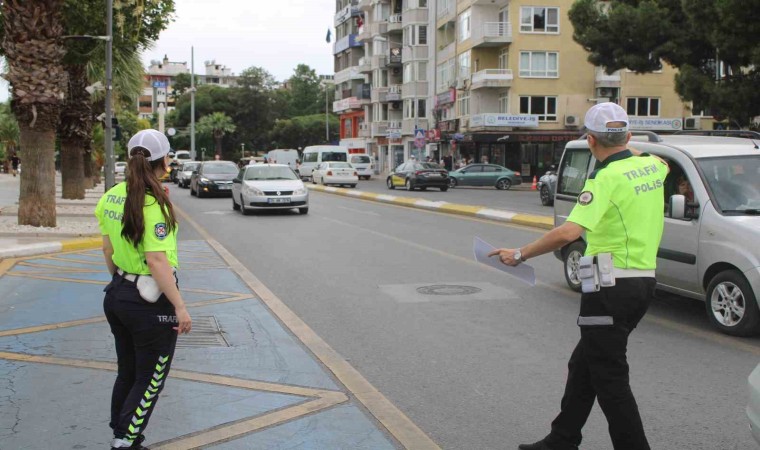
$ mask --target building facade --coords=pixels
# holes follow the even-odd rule
[[[572,39],[573,28],[568,16],[572,0],[337,0],[336,20],[351,17],[338,24],[336,50],[336,92],[343,96],[334,106],[341,114],[342,144],[375,155],[381,170],[387,171],[411,156],[441,159],[448,156],[456,163],[489,161],[520,172],[526,180],[543,174],[551,164],[557,164],[566,142],[581,137],[583,116],[597,102],[615,101],[628,110],[632,129],[666,132],[699,127],[699,119],[691,117],[689,105],[682,102],[673,89],[675,69],[666,65],[659,71],[643,75],[624,70],[609,74],[588,62],[588,53]]]

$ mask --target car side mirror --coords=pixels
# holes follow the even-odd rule
[[[239,178],[236,178],[231,181],[234,183],[240,183],[243,181]]]
[[[198,171],[197,170],[193,170],[191,175],[197,175],[198,173]]]
[[[669,214],[671,218],[679,220],[684,220],[686,217],[686,199],[684,195],[677,194],[671,196],[669,200]]]

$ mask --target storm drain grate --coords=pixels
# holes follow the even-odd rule
[[[432,285],[419,287],[415,290],[420,294],[429,295],[450,296],[459,295],[467,295],[479,293],[483,290],[475,286],[456,285]]]
[[[179,335],[176,346],[179,348],[196,348],[219,347],[229,347],[229,343],[225,339],[217,321],[214,316],[192,316],[192,331],[188,334]]]

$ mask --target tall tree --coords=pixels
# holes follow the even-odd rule
[[[222,141],[225,135],[234,132],[236,127],[231,118],[220,112],[214,112],[212,114],[202,117],[198,123],[198,131],[203,134],[207,134],[213,136],[215,145],[215,153],[220,159],[222,156]]]
[[[172,95],[176,100],[180,98],[191,86],[191,75],[187,73],[178,73],[174,79],[172,86],[173,91]],[[200,78],[197,74],[195,77],[195,85],[198,86],[199,84]]]
[[[573,38],[590,53],[589,62],[606,68],[609,73],[624,68],[643,73],[659,70],[662,60],[680,70],[675,79],[675,89],[684,101],[693,101],[696,110],[705,110],[717,116],[726,116],[742,125],[747,125],[751,118],[760,114],[760,43],[757,37],[760,9],[757,1],[735,0],[615,0],[608,3],[595,0],[577,0],[570,9],[569,16],[575,28]]]
[[[269,135],[270,142],[269,145],[272,148],[291,148],[296,149],[325,142],[325,118],[324,114],[313,114],[315,115],[293,117],[288,119],[277,120]],[[339,139],[339,122],[338,118],[331,114],[329,116],[330,132],[330,141]]]
[[[11,108],[19,123],[22,158],[25,170],[21,173],[18,219],[20,225],[56,227],[55,195],[55,134],[61,103],[64,96],[66,75],[62,65],[65,49],[62,42],[63,28],[62,12],[63,0],[3,0],[1,9],[4,32],[2,47],[9,69],[4,76],[11,86]]]
[[[294,69],[294,73],[288,81],[290,98],[288,113],[290,117],[310,115],[323,111],[324,97],[319,78],[314,70],[305,64],[300,64]]]

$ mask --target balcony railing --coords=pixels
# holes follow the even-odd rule
[[[353,80],[364,80],[364,75],[360,72],[359,65],[361,65],[359,61],[358,66],[352,66],[340,71],[336,73],[334,78],[335,84],[339,84]]]
[[[405,62],[413,60],[425,60],[429,59],[428,51],[429,47],[426,45],[416,45],[414,46],[404,46],[402,50],[402,60]]]
[[[385,69],[385,68],[387,64],[388,57],[385,55],[373,55],[371,58],[371,70]]]
[[[401,130],[402,126],[402,121],[389,121],[388,123],[387,121],[387,126],[388,130]]]
[[[398,31],[402,30],[403,24],[402,22],[403,18],[401,14],[391,15],[388,19],[388,26],[387,31],[389,32]]]
[[[387,101],[387,97],[388,89],[387,87],[381,87],[377,88],[373,88],[371,94],[371,103],[383,103]]]
[[[363,11],[368,11],[370,10],[372,5],[372,1],[370,0],[359,0],[358,4],[358,8]]]
[[[358,127],[359,128],[358,133],[358,137],[361,137],[366,138],[370,137],[370,129],[369,124],[365,122],[366,123],[360,123]]]
[[[389,86],[388,91],[386,98],[387,101],[401,101],[402,85],[396,84],[397,85],[393,85]]]
[[[363,57],[359,59],[358,64],[358,69],[359,73],[368,73],[372,71],[371,63],[369,57]]]
[[[620,87],[621,79],[621,73],[619,70],[614,72],[608,75],[602,67],[595,67],[595,84],[597,88],[604,87]]]
[[[509,69],[486,69],[472,74],[471,81],[471,90],[474,90],[482,88],[497,88],[510,87],[513,79],[513,72]]]
[[[372,123],[370,128],[372,137],[383,137],[387,136],[388,130],[388,121],[377,121]]]
[[[511,23],[507,22],[486,22],[480,27],[475,27],[473,30],[473,46],[496,46],[512,42],[512,30]]]
[[[341,24],[353,17],[357,16],[361,13],[358,0],[354,0],[348,5],[339,11],[335,14],[334,23],[336,27]]]

